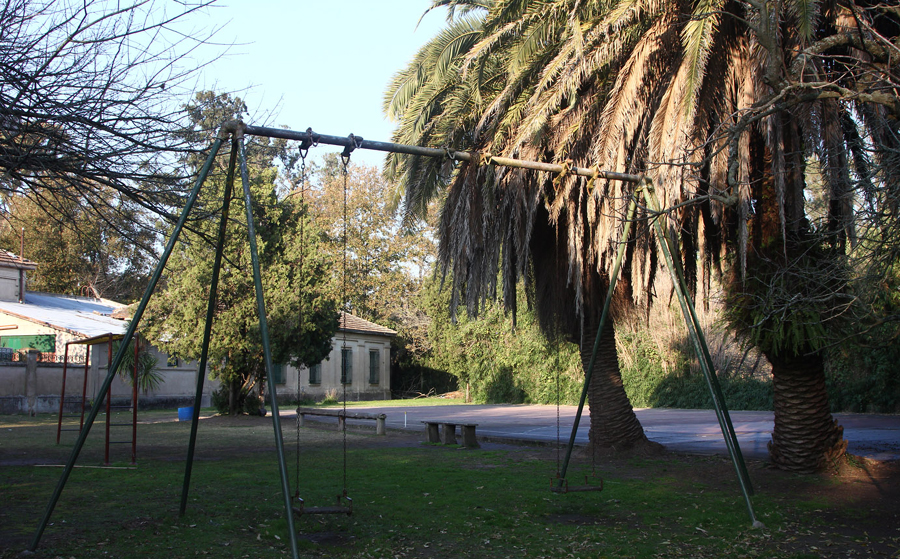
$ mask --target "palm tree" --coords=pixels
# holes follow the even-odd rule
[[[386,172],[396,178],[408,212],[420,212],[437,196],[444,196],[440,227],[440,261],[444,271],[452,276],[453,310],[462,302],[474,314],[483,299],[496,297],[498,276],[503,278],[502,289],[507,308],[515,313],[516,282],[522,278],[534,294],[541,325],[548,333],[565,335],[580,344],[583,363],[588,366],[608,282],[598,269],[587,267],[573,275],[570,253],[584,249],[583,232],[569,229],[566,215],[550,211],[541,204],[548,178],[519,173],[514,181],[489,166],[462,164],[453,173],[452,160],[439,162],[392,153],[386,160]],[[489,150],[496,140],[483,132],[482,118],[506,87],[509,67],[518,63],[513,54],[501,53],[471,62],[473,51],[485,35],[483,24],[496,3],[487,1],[443,0],[433,5],[451,7],[447,28],[422,47],[412,62],[396,75],[385,97],[385,111],[399,123],[392,139],[396,142],[443,146],[469,150]],[[622,385],[612,325],[608,320],[589,392],[591,420],[590,439],[596,449],[655,451],[661,447],[647,440]],[[534,35],[526,48],[538,54],[543,39]],[[515,119],[502,117],[504,123]]]
[[[647,175],[662,195],[669,227],[679,234],[682,263],[693,289],[716,271],[729,278],[733,324],[745,328],[774,365],[776,421],[769,453],[779,467],[801,471],[819,470],[847,447],[828,407],[823,370],[824,322],[834,322],[847,306],[846,253],[855,240],[853,189],[869,192],[896,181],[888,161],[898,146],[896,60],[897,15],[886,6],[839,2],[795,1],[776,5],[705,0],[620,0],[616,2],[497,0],[479,13],[480,36],[441,68],[458,80],[441,92],[447,99],[463,93],[478,102],[460,107],[435,100],[420,129],[440,132],[447,147]],[[453,176],[442,214],[442,262],[453,274],[455,289],[463,285],[470,308],[495,289],[497,269],[503,269],[504,294],[519,277],[532,284],[541,316],[564,331],[588,336],[618,242],[630,241],[620,304],[650,302],[658,260],[646,221],[639,221],[632,239],[621,239],[621,217],[634,186],[616,181],[585,181],[574,176],[553,177],[463,164]],[[413,208],[440,192],[440,170],[433,164],[400,156],[407,206]],[[805,163],[813,158],[821,162],[828,212],[823,224],[810,223],[804,208]],[[394,97],[389,109],[402,123],[395,141],[429,140],[403,130],[403,124],[422,115],[417,106]],[[605,387],[592,387],[592,441],[605,444],[593,413],[596,398],[616,386],[614,374]],[[417,87],[437,83],[425,57]],[[463,5],[451,0],[435,4]]]

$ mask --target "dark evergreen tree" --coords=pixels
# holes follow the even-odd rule
[[[337,328],[337,306],[329,272],[334,265],[319,248],[321,234],[310,219],[307,210],[296,196],[278,197],[277,192],[278,170],[273,163],[277,148],[273,143],[254,138],[247,138],[248,167],[273,360],[279,364],[309,365],[319,363],[331,352],[331,340]],[[154,296],[148,309],[146,337],[166,351],[187,359],[197,359],[200,352],[215,253],[214,243],[224,194],[227,152],[217,159],[218,172],[212,174],[206,184],[188,231],[167,265],[165,287]],[[212,375],[223,382],[231,413],[238,413],[243,408],[243,401],[266,376],[251,264],[244,206],[239,177],[231,204],[209,360]],[[245,108],[240,99],[202,92],[188,109],[194,128],[185,131],[186,135],[202,141],[209,130],[229,119],[238,118]]]

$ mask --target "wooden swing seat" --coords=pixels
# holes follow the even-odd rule
[[[337,504],[334,506],[327,506],[305,507],[303,498],[295,497],[299,506],[292,506],[292,510],[297,516],[301,516],[305,514],[314,514],[318,515],[333,514],[345,514],[348,516],[352,516],[352,498],[338,494],[337,499]],[[347,501],[347,505],[342,504],[342,499]]]
[[[585,485],[570,486],[567,479],[551,478],[551,492],[562,494],[576,492],[587,492],[596,491],[598,492],[603,490],[603,478],[593,478],[599,481],[599,485],[593,484],[589,481],[589,476],[585,475]]]

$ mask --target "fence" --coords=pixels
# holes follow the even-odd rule
[[[25,362],[27,350],[18,350],[10,348],[0,348],[0,363]],[[45,363],[63,363],[65,358],[64,354],[60,354],[56,352],[41,352],[37,354],[37,361]],[[82,355],[80,360],[70,355],[70,364],[84,364],[84,356]]]

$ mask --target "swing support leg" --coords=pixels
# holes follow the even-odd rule
[[[116,373],[122,361],[152,294],[160,278],[170,255],[209,172],[223,141],[220,136],[215,141],[187,201],[180,217],[153,273],[149,283],[122,340],[114,358],[109,366],[107,375],[99,390],[98,395],[74,446],[65,467],[32,540],[28,548],[29,552],[36,549],[80,453],[93,424],[100,410],[101,403],[109,390]]]
[[[220,219],[206,318],[197,376],[191,428],[179,513],[180,517],[185,514],[192,471],[201,402],[208,358],[208,352],[213,320],[217,298],[217,290],[224,247],[231,200],[232,196],[238,147],[237,141],[232,138],[230,159],[225,187],[222,212]]]
[[[643,191],[643,195],[649,210],[656,214],[652,219],[652,224],[656,233],[657,241],[670,273],[674,290],[679,301],[692,345],[708,384],[716,413],[727,449],[736,471],[739,482],[753,527],[763,526],[756,518],[750,497],[754,491],[749,476],[715,371],[706,341],[684,279],[684,273],[678,261],[672,256],[675,252],[674,243],[665,230],[660,220],[665,214],[659,212],[660,205],[651,181],[646,180]]]
[[[285,516],[291,545],[292,555],[295,559],[299,558],[298,544],[294,526],[289,485],[284,450],[284,445],[277,399],[276,385],[273,379],[273,368],[263,288],[261,281],[261,275],[254,221],[253,216],[249,177],[246,158],[246,152],[242,130],[238,135],[238,140],[240,148],[240,170],[248,229],[248,234],[261,334],[267,377],[267,382],[279,467],[285,511]]]
[[[557,491],[563,492],[568,466],[574,446],[578,427],[580,422],[598,352],[599,344],[614,292],[630,231],[636,208],[636,198],[632,197],[627,211],[625,223],[620,243],[618,247],[611,278],[609,282],[608,290],[597,331],[588,368],[585,374],[585,379],[568,444],[564,461],[559,476]]]

